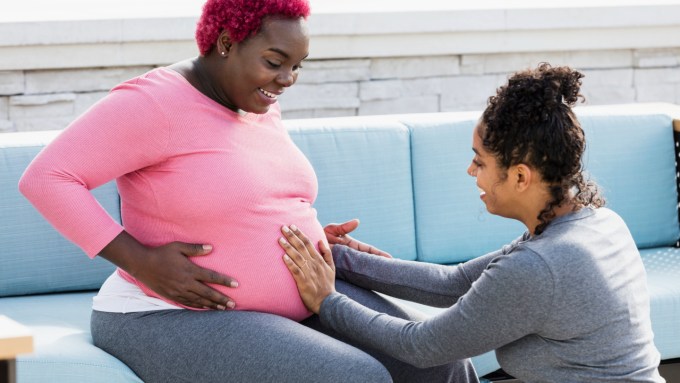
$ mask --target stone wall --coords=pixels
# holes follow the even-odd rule
[[[646,102],[667,102],[680,104],[680,48],[663,49],[568,52],[549,52],[454,55],[447,56],[346,59],[334,60],[312,60],[305,62],[297,84],[285,92],[280,101],[285,118],[300,118],[473,110],[479,110],[484,107],[486,100],[513,71],[534,66],[543,60],[555,65],[570,65],[584,72],[583,91],[588,105]],[[0,71],[0,132],[61,129],[101,98],[114,86],[122,81],[150,70],[154,66],[133,66],[129,67]]]
[[[297,84],[281,98],[282,109],[288,118],[452,111],[483,110],[487,99],[515,71],[534,66],[543,61],[556,65],[570,65],[585,73],[582,90],[588,105],[646,102],[667,102],[680,104],[680,47],[667,49],[566,52],[547,52],[436,56],[417,58],[383,58],[323,61],[314,61],[306,64]]]
[[[482,110],[487,100],[512,72],[547,62],[556,65],[569,65],[585,72],[582,91],[589,105],[647,102],[680,103],[680,0],[667,0],[661,4],[632,0],[618,4],[571,2],[557,6],[526,1],[480,3],[479,8],[463,6],[457,2],[392,0],[390,10],[356,5],[362,1],[312,1],[314,13],[309,21],[310,39],[310,58],[305,63],[296,85],[286,91],[280,100],[284,118],[300,118],[471,110]],[[15,5],[26,12],[0,13],[0,132],[61,129],[101,98],[116,84],[154,68],[196,55],[193,33],[202,0],[178,0],[169,2],[170,7],[127,7],[125,14],[109,14],[121,0],[68,0],[73,9],[63,9],[63,19],[57,19],[34,0],[25,0]]]

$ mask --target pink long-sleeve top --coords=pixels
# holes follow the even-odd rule
[[[20,181],[20,190],[46,218],[66,237],[82,248],[90,257],[94,257],[123,230],[94,199],[89,191],[115,178],[119,189],[123,228],[146,246],[157,246],[176,241],[213,245],[210,255],[190,258],[196,264],[233,277],[240,283],[236,289],[212,285],[235,300],[237,309],[274,313],[299,321],[310,315],[299,297],[295,282],[282,260],[283,251],[279,246],[280,226],[295,223],[316,243],[325,237],[312,206],[318,189],[315,173],[303,153],[295,146],[281,122],[277,103],[264,115],[249,114],[241,115],[225,108],[199,92],[177,73],[167,68],[159,68],[120,85],[67,128],[33,160]],[[120,276],[137,285],[148,295],[163,299],[123,270],[119,269]]]

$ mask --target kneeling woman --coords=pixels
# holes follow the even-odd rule
[[[332,250],[320,243],[323,260],[311,242],[296,227],[282,229],[286,240],[280,241],[287,254],[284,258],[308,309],[319,314],[322,323],[373,348],[420,367],[429,367],[495,350],[503,370],[526,382],[663,382],[658,372],[659,354],[653,343],[645,272],[636,246],[626,225],[617,214],[606,208],[595,184],[584,180],[581,164],[585,145],[584,134],[571,108],[578,99],[582,74],[569,68],[541,64],[537,69],[516,73],[491,99],[472,136],[473,159],[467,173],[475,178],[488,212],[523,222],[528,232],[501,249],[453,267],[377,257],[337,245]],[[335,273],[343,280],[390,295],[448,309],[422,322],[398,319],[366,308],[334,290]]]

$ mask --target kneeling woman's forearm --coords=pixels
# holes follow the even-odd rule
[[[389,259],[358,251],[345,246],[336,245],[332,248],[337,277],[364,288],[380,292],[395,297],[435,307],[450,307],[463,295],[469,290],[471,285],[481,274],[488,264],[498,253],[494,252],[460,265],[442,265],[416,261],[408,261],[397,259]]]

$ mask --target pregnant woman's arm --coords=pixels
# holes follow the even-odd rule
[[[193,307],[207,307],[220,308],[229,307],[230,299],[204,283],[217,283],[232,287],[232,280],[228,277],[194,265],[186,256],[203,255],[210,251],[199,245],[172,243],[155,248],[146,247],[126,232],[101,206],[92,195],[90,190],[118,177],[163,160],[168,138],[168,122],[150,97],[136,89],[134,84],[124,84],[75,121],[38,155],[27,169],[19,183],[20,190],[46,219],[64,236],[79,246],[91,257],[99,254],[166,298]]]

